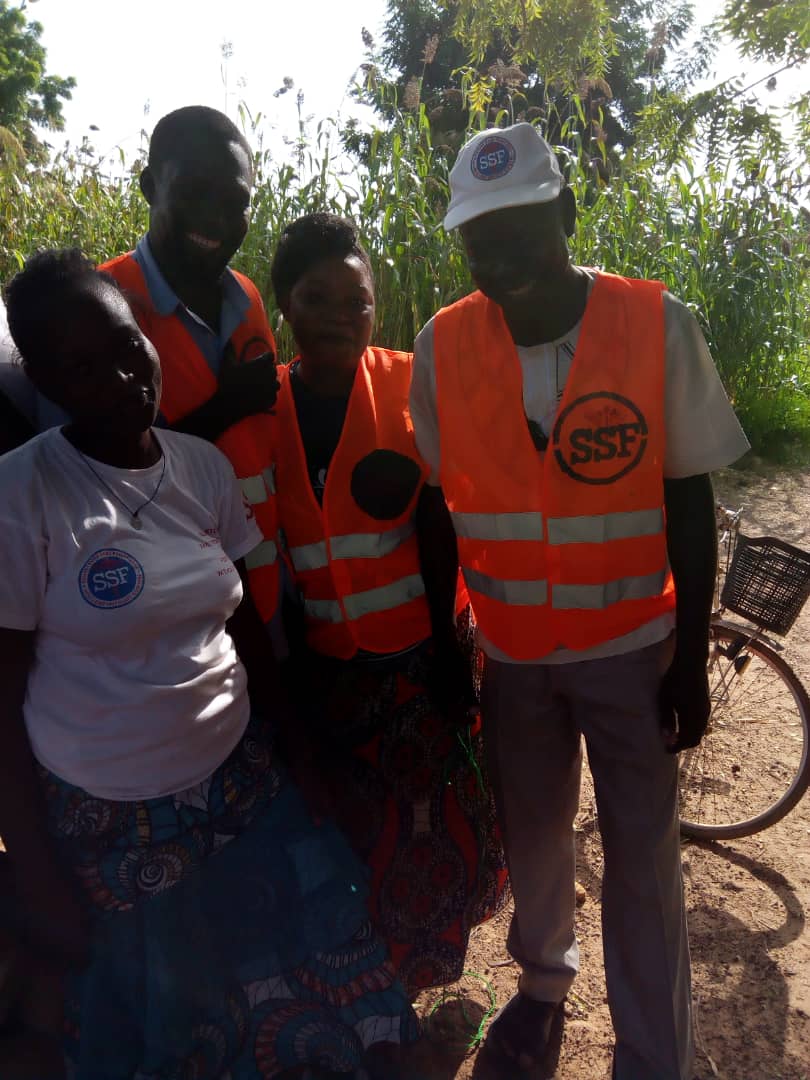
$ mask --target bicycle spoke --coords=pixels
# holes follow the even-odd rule
[[[701,746],[682,754],[680,772],[681,816],[685,822],[712,829],[737,828],[771,813],[795,787],[806,762],[807,719],[805,709],[806,698],[800,688],[795,695],[791,690],[789,669],[765,646],[742,640],[739,634],[724,628],[715,631],[718,641],[709,661],[709,683],[712,708],[709,730]]]

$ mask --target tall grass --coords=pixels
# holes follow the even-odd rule
[[[652,146],[627,156],[608,186],[598,183],[584,156],[571,155],[568,172],[581,212],[572,251],[577,261],[633,276],[660,278],[695,311],[706,334],[726,386],[754,444],[767,451],[777,437],[810,439],[810,228],[807,213],[790,200],[790,175],[742,174],[713,167],[698,172],[686,149],[674,160]],[[459,243],[440,228],[448,197],[449,151],[432,144],[427,118],[422,110],[400,116],[390,130],[376,132],[369,141],[362,166],[353,166],[343,151],[342,132],[330,123],[320,124],[308,144],[297,146],[293,161],[277,161],[264,151],[257,154],[257,176],[251,229],[236,264],[255,280],[267,301],[272,322],[279,319],[270,290],[269,267],[282,226],[303,213],[324,209],[351,216],[358,222],[374,266],[378,300],[377,343],[409,349],[416,333],[437,309],[469,291],[470,281]],[[134,177],[107,178],[99,165],[65,154],[47,171],[16,172],[8,166],[0,177],[0,279],[5,280],[36,247],[77,243],[98,261],[131,247],[146,228],[148,214]],[[283,358],[292,355],[293,344],[283,328],[278,339]]]
[[[270,286],[269,267],[275,243],[283,226],[301,214],[321,209],[352,217],[358,224],[373,264],[377,297],[376,341],[388,347],[410,349],[416,333],[434,312],[471,288],[465,261],[456,243],[443,232],[441,224],[448,195],[448,161],[431,144],[429,124],[423,106],[415,115],[408,115],[391,131],[376,131],[370,139],[365,167],[353,167],[343,150],[339,132],[329,125],[320,125],[312,145],[303,154],[303,171],[260,157],[251,232],[236,261],[257,283],[277,317]],[[282,332],[280,344],[285,352],[293,346]]]
[[[79,245],[91,257],[100,261],[127,250],[146,229],[148,222],[147,208],[138,188],[137,177],[133,174],[112,178],[95,162],[80,151],[67,151],[57,157],[50,169],[21,170],[0,156],[0,280],[4,282],[21,267],[27,255],[40,248]]]

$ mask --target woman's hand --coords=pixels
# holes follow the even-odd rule
[[[429,687],[432,696],[438,708],[461,727],[468,725],[478,704],[474,686],[471,664],[454,635],[439,639],[434,638]]]
[[[289,722],[279,729],[281,753],[291,777],[300,791],[317,825],[324,819],[333,816],[334,807],[329,787],[318,761],[318,757],[311,739],[300,729],[300,724],[296,724],[294,718],[290,718]]]
[[[7,1080],[63,1080],[65,1074],[62,1044],[64,1025],[64,997],[62,976],[45,970],[33,955],[0,931],[0,970],[2,977],[0,1012],[0,1076]]]
[[[23,944],[32,952],[43,971],[55,972],[82,967],[87,962],[90,946],[90,937],[88,919],[77,894],[77,887],[67,879],[53,861],[47,862],[41,860],[36,863],[12,866],[12,887],[16,912],[16,928]]]
[[[23,709],[28,673],[34,652],[35,632],[0,629],[0,683],[3,687],[0,703],[0,832],[7,849],[7,866],[0,873],[9,875],[9,891],[14,899],[13,919],[24,944],[56,970],[82,965],[88,955],[89,937],[77,890],[64,876],[58,865],[48,828],[42,781],[34,762],[23,716]]]

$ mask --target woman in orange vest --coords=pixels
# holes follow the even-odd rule
[[[441,494],[423,484],[428,470],[415,447],[408,407],[412,355],[369,346],[376,309],[370,262],[352,222],[328,214],[310,214],[292,223],[282,236],[271,270],[275,294],[301,353],[282,370],[274,421],[275,488],[282,539],[298,598],[292,609],[292,672],[299,698],[305,696],[316,774],[328,794],[330,809],[372,871],[371,912],[409,992],[452,981],[461,976],[470,927],[491,915],[504,900],[506,872],[490,796],[480,776],[478,724],[470,727],[473,646],[465,592],[457,594],[458,564],[455,537]]]

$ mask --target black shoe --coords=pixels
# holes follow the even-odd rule
[[[559,1051],[559,1037],[561,1037],[563,1012],[561,1003],[537,1001],[518,992],[495,1016],[490,1026],[485,1043],[486,1052],[489,1057],[499,1059],[511,1072],[503,1072],[504,1077],[536,1070],[546,1063],[552,1049]],[[545,1077],[552,1077],[556,1062],[550,1065],[550,1071],[543,1072]]]

